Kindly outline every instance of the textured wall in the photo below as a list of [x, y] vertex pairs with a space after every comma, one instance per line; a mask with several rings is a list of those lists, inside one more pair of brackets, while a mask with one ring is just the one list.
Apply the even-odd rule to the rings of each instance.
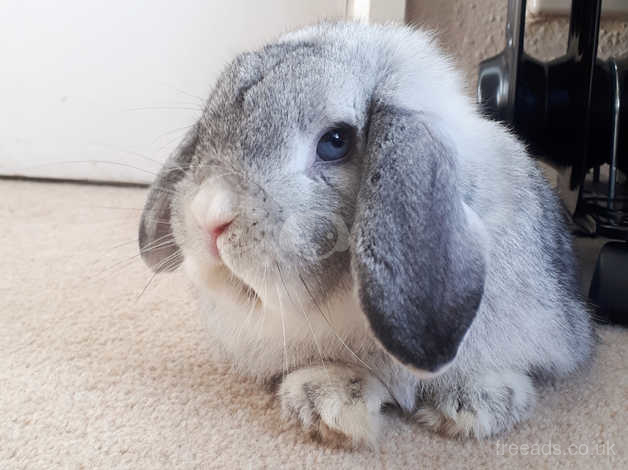
[[[406, 4], [406, 17], [408, 22], [437, 31], [440, 43], [446, 52], [455, 57], [465, 76], [468, 94], [475, 98], [476, 93], [478, 66], [480, 61], [500, 52], [505, 46], [505, 30], [507, 7], [507, 0], [408, 0]], [[568, 17], [533, 17], [529, 14], [526, 22], [525, 51], [538, 59], [548, 60], [563, 54], [566, 49], [569, 21]], [[601, 27], [598, 54], [602, 58], [628, 52], [628, 21], [603, 19]], [[556, 187], [571, 211], [575, 208], [577, 192], [568, 190], [569, 170], [565, 169], [557, 171], [545, 165], [541, 165], [551, 183]]]
[[[407, 0], [407, 20], [412, 23], [437, 30], [440, 42], [446, 51], [456, 58], [466, 77], [470, 94], [475, 96], [478, 64], [481, 60], [496, 54], [503, 49], [505, 43], [504, 36], [506, 18], [507, 0]], [[568, 17], [541, 17], [533, 18], [527, 15], [525, 49], [532, 56], [546, 60], [562, 55], [566, 48], [568, 29]], [[603, 19], [599, 44], [599, 55], [603, 58], [628, 51], [628, 22], [624, 21]]]

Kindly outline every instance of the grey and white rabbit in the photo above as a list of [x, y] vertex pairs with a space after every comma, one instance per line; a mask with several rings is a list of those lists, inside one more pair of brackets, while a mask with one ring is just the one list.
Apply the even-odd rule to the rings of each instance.
[[456, 437], [487, 437], [507, 430], [531, 414], [540, 379], [554, 379], [580, 370], [592, 354], [594, 339], [588, 312], [579, 296], [570, 237], [565, 229], [558, 201], [523, 145], [502, 125], [484, 118], [466, 96], [450, 61], [438, 50], [430, 34], [406, 27], [326, 22], [288, 34], [260, 50], [239, 55], [221, 75], [198, 122], [163, 167], [149, 193], [140, 226], [140, 245], [145, 262], [155, 271], [172, 270], [181, 264], [197, 289], [210, 323], [211, 340], [239, 372], [263, 381], [281, 380], [277, 392], [284, 414], [325, 439], [376, 445], [384, 410], [392, 404], [434, 430]]

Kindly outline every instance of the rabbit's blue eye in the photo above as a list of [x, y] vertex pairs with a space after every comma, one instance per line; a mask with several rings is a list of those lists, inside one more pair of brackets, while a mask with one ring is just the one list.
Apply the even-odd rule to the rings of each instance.
[[332, 161], [341, 159], [347, 154], [351, 147], [351, 134], [349, 129], [338, 128], [334, 128], [323, 135], [320, 139], [317, 145], [317, 154], [323, 161]]

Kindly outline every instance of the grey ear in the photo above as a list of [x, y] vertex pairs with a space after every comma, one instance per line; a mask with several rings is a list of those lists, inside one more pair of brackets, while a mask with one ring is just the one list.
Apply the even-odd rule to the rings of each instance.
[[425, 114], [379, 104], [371, 114], [366, 156], [352, 233], [352, 268], [360, 302], [375, 335], [387, 351], [403, 363], [419, 370], [434, 373], [444, 369], [456, 356], [459, 346], [474, 318], [483, 294], [485, 273], [484, 228], [479, 218], [463, 201], [458, 188], [455, 156]]
[[141, 219], [139, 230], [139, 248], [144, 261], [154, 272], [175, 270], [180, 264], [183, 258], [173, 236], [171, 224], [171, 205], [176, 183], [180, 181], [189, 167], [198, 142], [198, 125], [195, 125], [186, 135], [182, 142], [165, 163], [150, 188]]

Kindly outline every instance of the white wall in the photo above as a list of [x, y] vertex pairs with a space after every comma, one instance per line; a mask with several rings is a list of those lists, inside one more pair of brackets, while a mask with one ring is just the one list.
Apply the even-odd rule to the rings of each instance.
[[[346, 0], [1, 0], [0, 12], [0, 174], [109, 181], [148, 182], [196, 118], [217, 76], [227, 62], [243, 50], [254, 48], [288, 30], [322, 19], [340, 19], [345, 16]], [[370, 4], [371, 17], [378, 21], [403, 20], [405, 0], [358, 0]]]
[[154, 171], [160, 166], [147, 158], [163, 161], [199, 113], [199, 109], [222, 67], [239, 51], [257, 46], [282, 32], [321, 18], [343, 18], [346, 0], [269, 0], [257, 2], [249, 0], [107, 0], [3, 0], [0, 13], [0, 174], [143, 182], [152, 180], [151, 173], [109, 164], [61, 162], [97, 160], [119, 162]]

